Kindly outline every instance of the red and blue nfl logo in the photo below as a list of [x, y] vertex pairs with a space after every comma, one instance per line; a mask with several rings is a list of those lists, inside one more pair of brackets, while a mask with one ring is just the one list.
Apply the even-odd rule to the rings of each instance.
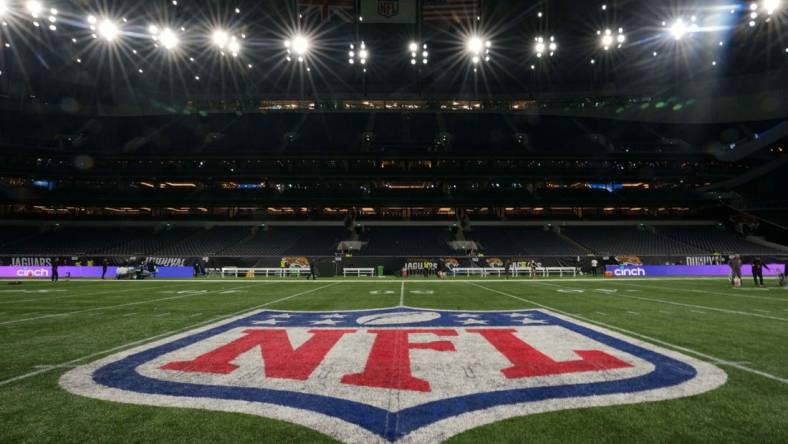
[[664, 400], [699, 394], [713, 389], [725, 383], [727, 374], [711, 364], [545, 310], [478, 312], [444, 311], [400, 307], [387, 309], [332, 313], [259, 311], [124, 352], [70, 371], [61, 378], [61, 385], [71, 392], [90, 397], [128, 403], [248, 413], [303, 424], [346, 442], [435, 442], [474, 427], [516, 416], [557, 410]]

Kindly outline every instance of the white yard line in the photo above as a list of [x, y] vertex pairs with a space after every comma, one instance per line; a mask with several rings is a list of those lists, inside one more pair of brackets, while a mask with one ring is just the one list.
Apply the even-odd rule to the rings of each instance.
[[400, 297], [399, 306], [404, 306], [404, 298], [405, 294], [404, 290], [405, 286], [405, 282], [406, 281], [402, 280], [401, 285]]
[[150, 337], [131, 342], [87, 355], [65, 362], [42, 368], [35, 371], [0, 381], [0, 387], [41, 374], [46, 373], [52, 370], [76, 364], [82, 361], [149, 342], [216, 322], [238, 316], [251, 311], [261, 309], [276, 303], [282, 302], [326, 288], [336, 284], [329, 284], [315, 288], [288, 296], [256, 306], [251, 307], [226, 315], [220, 316], [181, 328], [173, 330]]
[[130, 313], [122, 315], [121, 317], [128, 317], [133, 316], [138, 314], [138, 312], [132, 312], [134, 313]]
[[[627, 295], [620, 294], [612, 295], [601, 293], [587, 293], [593, 295], [598, 296], [621, 297], [636, 300], [679, 306], [690, 308], [709, 310], [723, 313], [767, 319], [788, 322], [788, 318], [783, 318], [736, 310], [725, 309], [700, 305], [683, 303], [658, 299]], [[559, 285], [542, 282], [543, 285], [567, 289], [568, 288]], [[685, 291], [683, 290], [674, 290], [677, 291]]]
[[680, 346], [635, 332], [579, 315], [573, 315], [567, 312], [501, 291], [473, 283], [470, 284], [485, 290], [505, 296], [540, 307], [557, 313], [571, 316], [599, 326], [637, 337], [690, 354], [706, 359], [707, 361], [736, 368], [740, 370], [761, 376], [784, 384], [788, 384], [788, 379], [748, 367], [739, 363], [718, 358], [695, 350]]
[[153, 315], [153, 317], [163, 317], [168, 316], [172, 313], [168, 312], [166, 313], [159, 314], [157, 315]]
[[[47, 315], [11, 320], [11, 321], [0, 322], [0, 326], [14, 324], [36, 320], [68, 316], [78, 314], [124, 307], [140, 305], [157, 302], [160, 302], [185, 298], [189, 297], [209, 295], [218, 293], [223, 291], [227, 291], [228, 289], [220, 289], [218, 290], [211, 291], [204, 293], [192, 294], [188, 294], [163, 298], [112, 305], [68, 312], [51, 314]], [[243, 287], [234, 287], [228, 290], [239, 289]], [[258, 282], [258, 284], [262, 284], [264, 282]]]

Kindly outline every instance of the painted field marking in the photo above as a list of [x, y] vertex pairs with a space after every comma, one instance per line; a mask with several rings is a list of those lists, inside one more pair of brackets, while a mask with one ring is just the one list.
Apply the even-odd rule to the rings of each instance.
[[187, 317], [187, 319], [189, 319], [200, 316], [204, 313], [196, 313], [198, 314], [194, 314]]
[[[658, 299], [627, 295], [622, 295], [620, 294], [615, 297], [620, 297], [657, 303], [707, 310], [730, 314], [755, 317], [780, 321], [783, 322], [788, 322], [788, 318], [783, 318], [736, 310], [725, 309], [693, 304], [688, 304]], [[560, 286], [543, 282], [542, 285], [545, 285], [555, 287], [560, 287]], [[663, 289], [664, 290], [670, 290], [668, 289]]]
[[753, 311], [765, 313], [773, 313], [769, 310], [757, 309], [753, 309]]
[[690, 312], [700, 314], [706, 314], [706, 312], [695, 310], [689, 310]]
[[[13, 300], [3, 300], [0, 304], [12, 304], [25, 302], [48, 301], [65, 298], [76, 297], [98, 296], [105, 294], [114, 294], [140, 290], [137, 288], [129, 288], [120, 290], [116, 289], [104, 291], [88, 293], [80, 293], [74, 292], [70, 294], [50, 297], [43, 297], [31, 299]], [[164, 285], [158, 288], [164, 288], [169, 287], [169, 285]], [[78, 288], [84, 288], [87, 286], [82, 286]]]
[[597, 312], [594, 313], [604, 316], [607, 316], [607, 313], [597, 311]]
[[[784, 298], [763, 296], [758, 296], [714, 291], [694, 289], [681, 289], [681, 291], [696, 293], [731, 297], [735, 297], [753, 299], [773, 300], [777, 301], [788, 302], [788, 298]], [[634, 284], [627, 282], [621, 282], [621, 285], [628, 286], [633, 286], [643, 288], [662, 290], [670, 291], [671, 290], [675, 290], [674, 288], [659, 286]], [[738, 293], [740, 290], [736, 290]]]
[[282, 302], [326, 288], [339, 284], [337, 283], [326, 285], [285, 297], [260, 305], [247, 308], [228, 315], [223, 315], [185, 327], [173, 330], [150, 337], [131, 342], [87, 355], [65, 362], [7, 379], [0, 382], [0, 387], [9, 384], [48, 372], [54, 369], [78, 363], [85, 360], [149, 342], [216, 322], [242, 315], [251, 311], [261, 309], [276, 303]]
[[700, 357], [708, 361], [736, 368], [740, 370], [761, 376], [784, 384], [788, 384], [788, 379], [787, 379], [748, 367], [739, 363], [718, 358], [708, 354], [674, 344], [629, 330], [579, 315], [573, 315], [565, 311], [532, 301], [515, 295], [474, 283], [469, 284], [482, 289], [508, 297], [562, 314], [573, 316], [577, 318], [612, 330], [642, 338], [648, 341], [662, 345]]
[[[124, 307], [133, 306], [151, 303], [180, 299], [188, 297], [207, 295], [219, 292], [220, 290], [208, 293], [192, 294], [188, 294], [157, 299], [133, 302], [129, 303], [98, 307], [83, 310], [32, 317], [18, 319], [10, 321], [0, 322], [0, 325], [7, 325], [36, 320], [59, 317], [63, 317], [78, 314]], [[258, 284], [264, 284], [262, 282]]]
[[163, 317], [168, 316], [172, 313], [168, 312], [166, 313], [159, 314], [157, 315], [153, 315], [153, 317]]
[[128, 317], [133, 316], [139, 314], [136, 312], [132, 312], [134, 313], [130, 313], [122, 315], [121, 317]]
[[404, 289], [405, 287], [405, 283], [404, 279], [401, 283], [400, 296], [399, 306], [404, 306], [404, 301], [405, 293]]
[[631, 311], [627, 311], [627, 313], [638, 316], [641, 314], [639, 312]]

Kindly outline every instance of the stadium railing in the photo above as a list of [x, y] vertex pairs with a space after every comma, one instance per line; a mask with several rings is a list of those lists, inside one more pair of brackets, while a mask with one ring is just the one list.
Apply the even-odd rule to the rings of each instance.
[[346, 277], [350, 276], [363, 277], [375, 277], [375, 268], [343, 268], [343, 276]]

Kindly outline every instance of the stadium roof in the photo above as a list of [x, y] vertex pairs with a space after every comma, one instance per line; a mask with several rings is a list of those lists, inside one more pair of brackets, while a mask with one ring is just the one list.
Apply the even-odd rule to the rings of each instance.
[[2, 0], [0, 33], [0, 91], [10, 97], [47, 99], [69, 94], [82, 103], [113, 102], [149, 97], [181, 99], [199, 95], [231, 100], [275, 96], [295, 98], [378, 94], [429, 95], [435, 93], [484, 96], [488, 94], [524, 94], [547, 91], [619, 90], [631, 86], [706, 80], [784, 70], [788, 59], [788, 8], [781, 1], [672, 1], [668, 2], [610, 1], [481, 1], [477, 7], [468, 1], [447, 20], [438, 19], [428, 5], [396, 24], [380, 23], [357, 8], [357, 2], [332, 0], [320, 2], [282, 0], [258, 2], [240, 0], [204, 1], [130, 1], [70, 2], [54, 0]]

